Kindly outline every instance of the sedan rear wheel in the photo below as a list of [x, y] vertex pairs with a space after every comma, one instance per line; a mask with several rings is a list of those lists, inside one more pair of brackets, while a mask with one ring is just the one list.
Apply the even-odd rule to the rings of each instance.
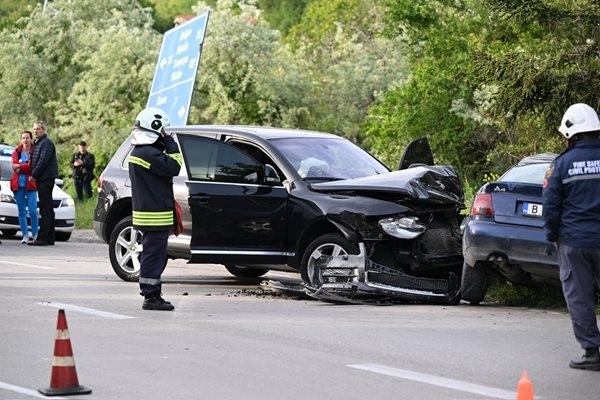
[[228, 272], [237, 277], [244, 278], [256, 278], [262, 276], [269, 271], [266, 269], [261, 269], [249, 267], [238, 265], [224, 265]]
[[461, 284], [461, 298], [471, 304], [476, 305], [480, 303], [485, 297], [487, 289], [487, 275], [490, 268], [489, 264], [482, 261], [477, 261], [473, 267], [464, 262], [463, 266]]
[[138, 230], [133, 228], [131, 215], [119, 221], [113, 230], [109, 242], [109, 256], [112, 267], [115, 272], [123, 281], [139, 281], [140, 262], [139, 260], [142, 249], [141, 239], [142, 235]]
[[305, 284], [315, 287], [321, 287], [324, 282], [322, 267], [326, 266], [333, 256], [338, 256], [348, 254], [358, 254], [359, 252], [357, 244], [353, 243], [340, 234], [326, 234], [321, 236], [316, 239], [309, 245], [304, 253], [301, 264], [301, 276]]

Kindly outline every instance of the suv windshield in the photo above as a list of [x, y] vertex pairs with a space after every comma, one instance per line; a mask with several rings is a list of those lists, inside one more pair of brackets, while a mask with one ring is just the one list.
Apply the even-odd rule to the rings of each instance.
[[283, 154], [303, 179], [304, 178], [351, 179], [387, 173], [388, 169], [371, 155], [349, 141], [344, 139], [328, 138], [284, 138], [271, 140], [272, 144]]

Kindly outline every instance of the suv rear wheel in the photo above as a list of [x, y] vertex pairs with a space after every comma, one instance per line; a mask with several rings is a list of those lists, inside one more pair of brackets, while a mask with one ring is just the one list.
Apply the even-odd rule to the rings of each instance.
[[139, 259], [142, 249], [141, 239], [142, 233], [132, 227], [132, 217], [128, 216], [117, 223], [111, 234], [109, 242], [109, 257], [113, 269], [118, 276], [125, 281], [132, 281], [137, 282], [139, 279], [140, 263]]

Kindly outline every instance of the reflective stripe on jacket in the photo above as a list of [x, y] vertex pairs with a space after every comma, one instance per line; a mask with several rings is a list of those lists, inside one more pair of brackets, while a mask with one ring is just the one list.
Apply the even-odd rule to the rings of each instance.
[[138, 145], [134, 147], [128, 159], [129, 165], [129, 171], [132, 187], [132, 210], [133, 226], [145, 230], [172, 229], [174, 222], [174, 203], [172, 178], [179, 174], [182, 162], [182, 157], [177, 144], [172, 137], [164, 137], [165, 152], [161, 151], [159, 144], [146, 145]]

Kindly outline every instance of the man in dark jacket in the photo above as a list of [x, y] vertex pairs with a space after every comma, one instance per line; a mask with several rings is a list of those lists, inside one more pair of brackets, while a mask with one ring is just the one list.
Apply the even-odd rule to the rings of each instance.
[[79, 150], [72, 155], [70, 165], [72, 169], [72, 175], [74, 180], [77, 197], [80, 202], [84, 200], [84, 198], [91, 198], [92, 194], [91, 183], [94, 178], [95, 159], [94, 155], [87, 150], [87, 144], [84, 140], [79, 143]]
[[177, 144], [171, 136], [165, 134], [164, 128], [170, 124], [169, 118], [163, 110], [153, 107], [145, 109], [138, 114], [135, 127], [132, 133], [132, 143], [134, 147], [128, 159], [132, 193], [132, 209], [133, 227], [141, 231], [143, 248], [140, 258], [140, 269], [139, 286], [144, 299], [142, 308], [146, 310], [173, 310], [174, 306], [169, 302], [164, 300], [161, 295], [161, 275], [166, 265], [168, 237], [174, 226], [174, 199], [172, 178], [179, 174], [182, 162], [182, 157]]
[[561, 284], [571, 319], [575, 337], [585, 352], [582, 357], [571, 360], [569, 367], [577, 369], [600, 370], [600, 332], [598, 328], [595, 310], [594, 282], [600, 287], [600, 123], [597, 113], [586, 104], [578, 103], [569, 107], [564, 115], [559, 130], [568, 141], [568, 148], [556, 158], [546, 173], [543, 194], [543, 215], [546, 238], [557, 247], [558, 253]]
[[34, 123], [33, 128], [36, 139], [34, 149], [31, 158], [31, 177], [36, 180], [40, 213], [40, 226], [37, 240], [26, 243], [29, 245], [38, 246], [54, 245], [55, 241], [55, 218], [52, 193], [54, 187], [55, 179], [58, 175], [58, 167], [55, 147], [54, 144], [47, 134], [45, 125], [43, 121], [38, 120]]

